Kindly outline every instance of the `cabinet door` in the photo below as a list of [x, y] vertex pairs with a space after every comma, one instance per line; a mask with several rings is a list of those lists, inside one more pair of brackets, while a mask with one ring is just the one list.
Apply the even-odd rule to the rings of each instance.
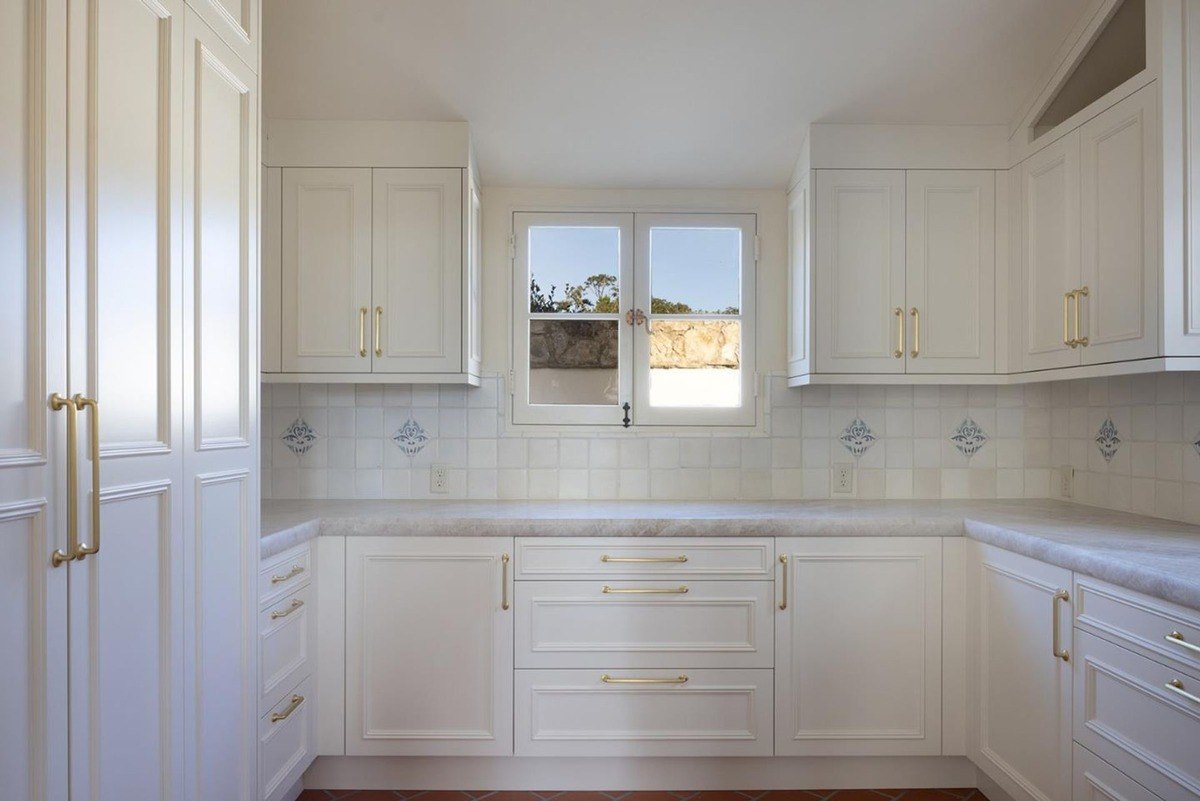
[[1080, 351], [1067, 345], [1074, 332], [1067, 330], [1068, 316], [1064, 306], [1064, 295], [1080, 287], [1079, 224], [1079, 134], [1074, 131], [1034, 155], [1022, 163], [1022, 250], [1025, 327], [1023, 368], [1028, 371], [1072, 366], [1080, 363]]
[[[973, 588], [968, 597], [968, 756], [1017, 801], [1060, 801], [1071, 796], [1071, 665], [1053, 653], [1053, 648], [1070, 649], [1071, 613], [1069, 598], [1058, 602], [1054, 595], [1071, 587], [1072, 572], [993, 547], [971, 542], [968, 586]], [[1061, 631], [1060, 642], [1055, 643], [1055, 630]]]
[[262, 198], [261, 265], [262, 287], [261, 322], [261, 372], [279, 373], [282, 368], [282, 320], [282, 169], [277, 167], [262, 167]]
[[187, 4], [196, 12], [252, 72], [259, 73], [260, 51], [260, 0], [186, 0]]
[[313, 168], [284, 168], [283, 173], [282, 272], [282, 364], [284, 372], [370, 372], [371, 242], [371, 169], [361, 168], [317, 169]]
[[346, 540], [346, 755], [432, 755], [487, 756], [511, 755], [513, 743], [513, 612], [505, 606], [511, 604], [511, 538], [397, 538], [365, 537]]
[[941, 753], [941, 582], [942, 543], [940, 538], [796, 538], [776, 540], [781, 562], [776, 587], [776, 755], [849, 756], [937, 755]]
[[1158, 200], [1155, 161], [1157, 106], [1156, 86], [1147, 86], [1080, 127], [1081, 156], [1082, 286], [1088, 287], [1088, 295], [1079, 300], [1082, 318], [1081, 333], [1089, 342], [1081, 349], [1083, 362], [1089, 364], [1153, 357], [1158, 354]]
[[463, 369], [463, 308], [463, 238], [462, 169], [374, 169], [373, 174], [374, 191], [373, 268], [374, 373], [458, 373]]
[[909, 337], [906, 359], [908, 373], [993, 373], [995, 365], [995, 173], [991, 171], [936, 170], [907, 172], [906, 300]]
[[815, 172], [815, 298], [816, 371], [824, 373], [904, 373], [905, 233], [905, 176], [902, 170], [819, 170]]
[[788, 376], [806, 375], [811, 369], [811, 334], [812, 322], [811, 289], [812, 283], [810, 250], [811, 216], [811, 187], [810, 172], [788, 194], [788, 285], [789, 289], [788, 308]]

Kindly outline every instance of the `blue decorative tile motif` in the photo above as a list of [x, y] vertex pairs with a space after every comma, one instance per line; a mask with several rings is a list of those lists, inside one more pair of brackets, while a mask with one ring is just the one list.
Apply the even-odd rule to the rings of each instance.
[[862, 456], [874, 443], [878, 438], [866, 423], [860, 418], [856, 417], [843, 431], [839, 439], [846, 449], [856, 457]]
[[968, 417], [962, 421], [951, 435], [950, 439], [958, 450], [969, 459], [982, 448], [989, 438], [980, 426], [972, 418]]
[[297, 455], [305, 454], [316, 441], [318, 436], [308, 423], [301, 418], [296, 418], [283, 433], [281, 439], [289, 450]]
[[1110, 462], [1116, 454], [1121, 443], [1116, 426], [1110, 418], [1106, 418], [1099, 429], [1098, 436], [1094, 439], [1106, 462]]
[[410, 418], [392, 435], [392, 439], [405, 454], [411, 457], [420, 453], [430, 439], [423, 428], [414, 419]]

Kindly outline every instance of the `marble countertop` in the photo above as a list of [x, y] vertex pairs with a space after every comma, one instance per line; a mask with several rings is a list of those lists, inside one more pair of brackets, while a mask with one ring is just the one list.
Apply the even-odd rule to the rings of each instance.
[[1051, 500], [939, 501], [583, 501], [335, 501], [265, 501], [262, 508], [263, 558], [316, 536], [774, 536], [965, 536], [1200, 610], [1200, 527]]

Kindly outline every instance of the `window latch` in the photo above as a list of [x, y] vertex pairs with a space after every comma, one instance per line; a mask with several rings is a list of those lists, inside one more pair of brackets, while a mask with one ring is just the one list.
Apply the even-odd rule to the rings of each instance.
[[625, 314], [625, 322], [632, 327], [633, 326], [642, 324], [647, 322], [647, 318], [643, 310], [639, 309], [630, 309]]
[[631, 408], [630, 404], [627, 402], [623, 404], [622, 408], [624, 411], [623, 423], [623, 427], [629, 428], [631, 424], [630, 412]]

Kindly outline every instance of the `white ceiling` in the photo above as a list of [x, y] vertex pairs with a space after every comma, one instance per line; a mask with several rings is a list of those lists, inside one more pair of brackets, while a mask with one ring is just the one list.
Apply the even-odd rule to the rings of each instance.
[[778, 187], [785, 184], [808, 122], [985, 124], [1010, 123], [1089, 0], [264, 0], [264, 112], [271, 118], [434, 120], [469, 120], [485, 185], [607, 187]]

